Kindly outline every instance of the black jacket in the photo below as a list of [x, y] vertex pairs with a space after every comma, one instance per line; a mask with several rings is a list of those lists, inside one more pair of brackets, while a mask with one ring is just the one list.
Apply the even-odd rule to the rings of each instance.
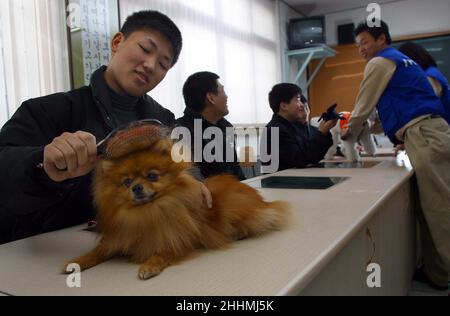
[[[191, 149], [194, 149], [194, 138], [200, 137], [202, 140], [202, 152], [207, 145], [215, 140], [206, 140], [202, 137], [205, 130], [210, 127], [216, 127], [220, 128], [224, 136], [222, 140], [223, 151], [223, 162], [207, 162], [203, 159], [195, 165], [199, 167], [203, 177], [207, 178], [211, 176], [226, 173], [234, 175], [237, 179], [242, 180], [246, 179], [238, 162], [235, 146], [234, 133], [232, 139], [226, 139], [226, 128], [233, 128], [233, 125], [225, 119], [221, 119], [215, 126], [202, 118], [200, 114], [197, 114], [186, 108], [183, 116], [177, 120], [177, 126], [182, 126], [188, 128], [191, 134]], [[194, 125], [195, 119], [200, 119], [202, 122], [202, 135], [194, 135]], [[226, 162], [226, 157], [227, 147], [230, 152], [233, 151], [233, 162]]]
[[[277, 114], [274, 114], [271, 121], [266, 126], [265, 132], [268, 136], [261, 139], [267, 139], [268, 145], [267, 147], [269, 155], [272, 154], [271, 148], [277, 144], [271, 144], [271, 128], [275, 127], [279, 127], [279, 166], [278, 170], [282, 170], [292, 168], [303, 168], [311, 164], [316, 164], [323, 159], [326, 153], [333, 143], [331, 133], [325, 135], [315, 129], [307, 130], [298, 123], [292, 123]], [[266, 166], [268, 163], [264, 163]]]
[[296, 122], [295, 124], [297, 129], [299, 132], [303, 140], [304, 139], [309, 140], [313, 139], [316, 135], [316, 133], [320, 133], [317, 127], [313, 126], [309, 124], [303, 124], [299, 122]]
[[[118, 120], [114, 118], [107, 88], [103, 75], [106, 67], [102, 67], [93, 74], [90, 85], [64, 93], [59, 93], [26, 101], [20, 107], [9, 121], [5, 124], [0, 133], [0, 173], [2, 177], [0, 184], [0, 243], [18, 239], [79, 224], [95, 217], [90, 192], [91, 174], [59, 183], [53, 182], [42, 169], [36, 168], [43, 160], [43, 148], [55, 138], [66, 132], [84, 131], [93, 134], [99, 141], [118, 125]], [[136, 110], [140, 119], [151, 118], [160, 120], [164, 124], [170, 126], [175, 125], [175, 118], [172, 112], [164, 108], [146, 94], [138, 102]]]

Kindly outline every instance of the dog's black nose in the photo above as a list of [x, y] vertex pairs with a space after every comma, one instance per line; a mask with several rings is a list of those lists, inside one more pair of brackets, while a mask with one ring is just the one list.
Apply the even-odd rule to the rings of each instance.
[[135, 185], [132, 189], [133, 193], [136, 195], [141, 195], [143, 193], [144, 189], [143, 185], [139, 184]]

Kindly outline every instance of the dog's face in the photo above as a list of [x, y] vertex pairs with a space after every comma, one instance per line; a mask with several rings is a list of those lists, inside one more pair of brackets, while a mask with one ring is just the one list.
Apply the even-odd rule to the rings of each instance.
[[155, 198], [173, 181], [177, 174], [170, 169], [171, 163], [163, 157], [149, 153], [142, 152], [131, 158], [124, 160], [117, 168], [109, 169], [110, 175], [118, 189], [118, 198], [127, 201], [131, 204], [138, 205], [144, 204], [150, 202]]
[[97, 183], [99, 183], [103, 192], [108, 194], [107, 203], [116, 207], [131, 209], [139, 207], [154, 201], [164, 194], [167, 189], [173, 184], [178, 175], [189, 167], [186, 163], [176, 163], [172, 160], [170, 152], [170, 146], [166, 144], [162, 147], [154, 147], [136, 152], [117, 160], [107, 160], [101, 161], [97, 175]]

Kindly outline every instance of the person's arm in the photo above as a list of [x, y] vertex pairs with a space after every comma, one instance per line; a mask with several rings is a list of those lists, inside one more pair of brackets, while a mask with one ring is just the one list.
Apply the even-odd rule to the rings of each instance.
[[[310, 164], [316, 164], [320, 162], [325, 156], [330, 147], [333, 145], [332, 134], [327, 127], [326, 132], [320, 130], [316, 128], [311, 138], [305, 140], [305, 146], [298, 154], [304, 158], [297, 160], [302, 164], [297, 167], [304, 167]], [[336, 123], [335, 121], [334, 124], [330, 121], [329, 121], [324, 124], [328, 124], [333, 127]]]
[[[204, 201], [209, 208], [212, 208], [212, 195], [208, 188], [204, 185], [205, 178], [202, 173], [201, 170], [200, 166], [196, 163], [194, 163], [188, 171], [196, 180], [200, 182], [200, 186], [202, 191], [202, 195], [204, 199]], [[174, 117], [173, 120], [173, 126], [180, 126], [175, 119]], [[189, 145], [185, 144], [185, 146], [190, 146], [188, 147], [193, 148], [193, 142]], [[193, 153], [192, 151], [191, 158], [193, 158]]]
[[441, 97], [442, 95], [442, 87], [440, 83], [435, 79], [431, 77], [427, 77], [435, 93], [438, 97]]
[[332, 129], [337, 123], [336, 119], [335, 121], [321, 122], [321, 129], [317, 128], [319, 127], [310, 126], [311, 136], [307, 144], [310, 155], [313, 155], [311, 163], [315, 164], [319, 162], [324, 159], [327, 153], [335, 142], [334, 137], [336, 136], [332, 134]]
[[295, 136], [290, 134], [287, 130], [280, 128], [279, 149], [280, 159], [280, 165], [283, 169], [288, 168], [295, 168], [293, 167], [303, 168], [310, 164], [315, 164], [322, 160], [328, 149], [332, 144], [332, 137], [330, 133], [324, 134], [318, 131], [310, 140], [304, 138], [302, 144], [299, 144], [295, 138]]
[[375, 57], [366, 66], [363, 80], [360, 87], [355, 106], [350, 119], [347, 132], [343, 135], [342, 139], [347, 139], [352, 137], [355, 138], [359, 135], [363, 127], [363, 125], [369, 117], [375, 108], [384, 92], [396, 69], [395, 63], [387, 59], [380, 57]]
[[60, 129], [58, 123], [54, 120], [46, 107], [42, 106], [35, 100], [30, 100], [23, 103], [13, 116], [3, 127], [0, 133], [0, 173], [2, 177], [0, 184], [0, 217], [30, 214], [36, 211], [43, 210], [63, 200], [73, 184], [73, 181], [55, 182], [49, 178], [44, 169], [36, 167], [43, 162], [44, 147], [51, 142], [53, 138], [58, 136]]

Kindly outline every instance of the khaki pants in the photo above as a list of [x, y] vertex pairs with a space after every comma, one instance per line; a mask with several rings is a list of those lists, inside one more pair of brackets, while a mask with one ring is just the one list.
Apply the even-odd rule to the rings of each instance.
[[432, 281], [443, 286], [447, 284], [450, 271], [450, 127], [444, 119], [431, 117], [420, 121], [408, 128], [405, 133], [405, 147], [416, 175], [418, 186], [421, 211], [418, 216], [425, 268], [425, 272]]

